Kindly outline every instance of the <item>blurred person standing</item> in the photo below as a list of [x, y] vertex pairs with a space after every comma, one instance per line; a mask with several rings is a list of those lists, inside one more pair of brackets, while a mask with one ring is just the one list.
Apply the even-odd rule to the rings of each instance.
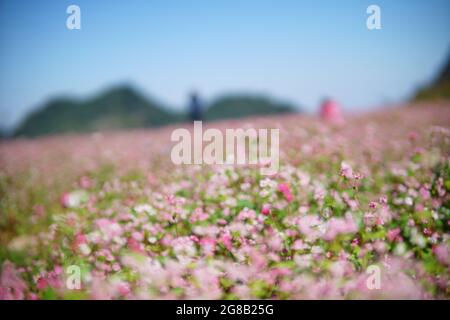
[[191, 122], [192, 121], [201, 121], [202, 119], [202, 105], [198, 96], [197, 92], [193, 91], [190, 95], [189, 110], [189, 114]]

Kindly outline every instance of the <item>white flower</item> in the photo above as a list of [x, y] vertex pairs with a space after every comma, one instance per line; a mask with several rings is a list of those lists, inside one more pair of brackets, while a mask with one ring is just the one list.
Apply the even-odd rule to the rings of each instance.
[[412, 206], [413, 204], [413, 199], [411, 197], [407, 197], [404, 199], [404, 203], [409, 206]]
[[79, 246], [79, 249], [83, 255], [87, 256], [88, 255], [91, 253], [91, 249], [90, 248], [87, 244], [84, 243]]
[[399, 256], [401, 256], [405, 254], [407, 248], [406, 247], [405, 243], [401, 242], [402, 243], [397, 244], [394, 250], [394, 253]]
[[156, 213], [155, 209], [150, 205], [148, 204], [141, 204], [136, 206], [135, 205], [134, 210], [138, 213], [146, 213], [150, 216], [154, 216]]

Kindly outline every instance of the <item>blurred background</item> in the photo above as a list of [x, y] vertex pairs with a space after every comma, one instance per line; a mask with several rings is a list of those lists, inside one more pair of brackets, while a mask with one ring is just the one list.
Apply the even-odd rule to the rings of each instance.
[[[357, 113], [412, 101], [449, 98], [450, 4], [449, 0], [343, 1], [264, 1], [150, 0], [118, 1], [50, 0], [44, 1], [0, 0], [0, 128], [3, 137], [36, 136], [50, 134], [158, 126], [196, 119], [210, 120], [286, 112], [316, 112], [323, 99], [330, 97], [338, 101], [346, 113]], [[66, 27], [67, 7], [74, 4], [81, 8], [81, 30], [70, 30]], [[368, 5], [377, 4], [381, 10], [381, 30], [369, 30], [366, 25]]]

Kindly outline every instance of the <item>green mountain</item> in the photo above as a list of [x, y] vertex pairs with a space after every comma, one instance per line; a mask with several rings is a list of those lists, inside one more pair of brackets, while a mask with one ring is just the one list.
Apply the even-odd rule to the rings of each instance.
[[[163, 106], [152, 100], [149, 100], [129, 86], [116, 87], [90, 99], [84, 100], [78, 100], [70, 98], [60, 98], [52, 100], [40, 108], [30, 113], [14, 132], [14, 136], [20, 136], [31, 137], [50, 134], [100, 131], [118, 129], [155, 127], [188, 120], [188, 113], [176, 113], [170, 112]], [[288, 112], [294, 112], [295, 108], [285, 103], [278, 102], [265, 97], [253, 95], [229, 95], [218, 99], [204, 109], [204, 120], [217, 120], [231, 118], [238, 118], [255, 115], [265, 115]]]
[[153, 127], [175, 122], [181, 119], [179, 116], [169, 112], [157, 103], [147, 99], [130, 87], [124, 86], [111, 89], [96, 97], [83, 101], [66, 98], [61, 98], [53, 100], [30, 114], [18, 127], [15, 132], [15, 136], [35, 136], [49, 134], [72, 132], [88, 132], [102, 130], [143, 127]]
[[273, 100], [266, 97], [254, 95], [228, 95], [220, 98], [210, 104], [206, 111], [204, 116], [205, 120], [213, 120], [235, 118], [240, 118], [255, 115], [266, 115], [290, 112], [295, 112], [296, 109], [291, 105]]
[[413, 100], [420, 101], [432, 100], [443, 99], [450, 99], [450, 55], [443, 69], [436, 79], [430, 85], [419, 90]]

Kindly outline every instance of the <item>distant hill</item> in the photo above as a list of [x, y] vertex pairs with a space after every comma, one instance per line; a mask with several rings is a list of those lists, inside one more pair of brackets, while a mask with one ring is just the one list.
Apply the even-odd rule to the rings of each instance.
[[229, 95], [220, 98], [210, 104], [206, 111], [204, 116], [205, 120], [213, 120], [235, 118], [240, 118], [255, 115], [265, 115], [290, 112], [295, 112], [296, 110], [293, 106], [286, 103], [278, 102], [268, 98], [257, 95]]
[[169, 112], [164, 107], [153, 101], [147, 99], [130, 87], [124, 86], [111, 89], [91, 99], [82, 101], [66, 98], [61, 98], [53, 100], [30, 114], [18, 127], [15, 132], [15, 136], [35, 136], [49, 134], [69, 132], [86, 132], [102, 130], [142, 127], [152, 127], [159, 126], [174, 122], [180, 119], [180, 116]]
[[442, 99], [450, 99], [450, 54], [443, 69], [436, 79], [430, 85], [420, 89], [416, 94], [414, 100], [419, 101], [433, 100]]
[[[14, 132], [14, 136], [32, 137], [51, 134], [87, 132], [132, 128], [156, 127], [189, 120], [187, 113], [177, 113], [168, 111], [165, 107], [152, 100], [149, 100], [132, 88], [127, 86], [121, 86], [106, 91], [99, 95], [87, 100], [79, 100], [71, 98], [62, 98], [54, 99], [29, 114]], [[288, 104], [275, 101], [266, 97], [255, 95], [228, 95], [214, 101], [209, 105], [204, 105], [204, 120], [215, 120], [231, 118], [238, 118], [255, 115], [265, 115], [296, 111], [294, 107]]]

